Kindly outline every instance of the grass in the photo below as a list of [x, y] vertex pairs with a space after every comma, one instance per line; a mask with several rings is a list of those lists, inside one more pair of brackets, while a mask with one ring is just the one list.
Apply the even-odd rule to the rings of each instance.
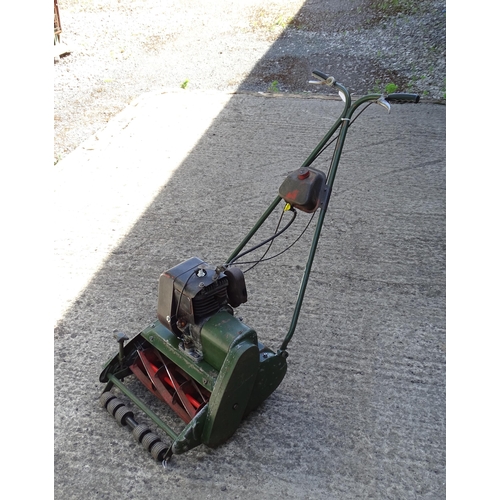
[[269, 92], [274, 93], [279, 91], [279, 84], [277, 80], [275, 80], [269, 85], [268, 90]]
[[281, 15], [276, 18], [273, 25], [283, 29], [289, 26], [293, 20], [293, 16], [285, 16]]
[[[395, 84], [391, 82], [389, 83], [388, 83], [383, 87], [386, 94], [390, 94], [395, 92], [397, 91], [399, 87]], [[382, 93], [382, 89], [380, 80], [376, 80], [374, 87], [370, 90], [370, 93]]]
[[180, 86], [182, 89], [186, 89], [188, 85], [189, 81], [188, 79], [187, 79], [183, 81]]
[[395, 84], [393, 83], [389, 83], [385, 86], [385, 90], [386, 94], [390, 94], [396, 92], [396, 91], [398, 88], [399, 87]]

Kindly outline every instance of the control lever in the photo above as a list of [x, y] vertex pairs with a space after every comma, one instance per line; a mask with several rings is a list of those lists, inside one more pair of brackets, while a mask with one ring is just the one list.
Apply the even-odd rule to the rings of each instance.
[[391, 109], [391, 107], [388, 101], [382, 96], [375, 102], [386, 109], [387, 109], [388, 113], [390, 113]]

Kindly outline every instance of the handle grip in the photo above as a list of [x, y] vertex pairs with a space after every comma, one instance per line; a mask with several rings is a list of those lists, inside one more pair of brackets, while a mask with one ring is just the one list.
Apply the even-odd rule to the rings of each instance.
[[313, 70], [312, 73], [314, 76], [321, 80], [325, 81], [328, 79], [328, 75], [318, 70]]
[[402, 93], [394, 93], [387, 95], [385, 99], [389, 102], [395, 102], [406, 103], [404, 102], [418, 103], [420, 99], [420, 95], [418, 94]]

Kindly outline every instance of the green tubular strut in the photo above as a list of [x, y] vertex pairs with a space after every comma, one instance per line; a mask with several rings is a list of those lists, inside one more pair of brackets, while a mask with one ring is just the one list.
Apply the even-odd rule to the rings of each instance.
[[321, 150], [326, 144], [337, 130], [342, 123], [344, 117], [348, 111], [351, 104], [351, 99], [350, 95], [348, 91], [345, 87], [337, 83], [333, 85], [343, 92], [346, 98], [344, 109], [341, 116], [339, 117], [329, 131], [325, 134], [324, 138], [320, 141], [314, 150], [304, 162], [302, 167], [306, 167], [311, 165]]
[[141, 400], [113, 375], [109, 373], [107, 376], [110, 382], [111, 382], [117, 387], [132, 401], [147, 415], [149, 416], [154, 423], [171, 437], [174, 441], [177, 439], [178, 435], [157, 415]]

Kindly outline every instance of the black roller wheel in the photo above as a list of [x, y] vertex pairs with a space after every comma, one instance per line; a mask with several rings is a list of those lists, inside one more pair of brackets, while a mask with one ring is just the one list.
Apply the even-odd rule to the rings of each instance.
[[106, 409], [113, 416], [114, 416], [118, 408], [125, 406], [125, 403], [119, 399], [115, 398], [108, 402]]
[[166, 444], [161, 441], [157, 441], [159, 442], [154, 443], [152, 447], [151, 448], [151, 454], [155, 460], [159, 461], [163, 461], [163, 460], [169, 449], [169, 448]]
[[101, 394], [99, 401], [100, 401], [100, 405], [104, 408], [106, 408], [108, 404], [112, 399], [116, 399], [116, 396], [112, 393], [108, 391]]
[[117, 421], [123, 426], [127, 425], [126, 424], [126, 417], [132, 417], [133, 419], [133, 413], [129, 407], [125, 406], [122, 406], [117, 409], [115, 414], [114, 416]]
[[147, 451], [150, 451], [152, 446], [159, 441], [160, 441], [160, 437], [154, 433], [150, 432], [144, 436], [142, 440], [142, 444]]
[[144, 436], [152, 431], [145, 425], [143, 424], [139, 424], [133, 429], [132, 433], [133, 435], [139, 443], [141, 443]]

